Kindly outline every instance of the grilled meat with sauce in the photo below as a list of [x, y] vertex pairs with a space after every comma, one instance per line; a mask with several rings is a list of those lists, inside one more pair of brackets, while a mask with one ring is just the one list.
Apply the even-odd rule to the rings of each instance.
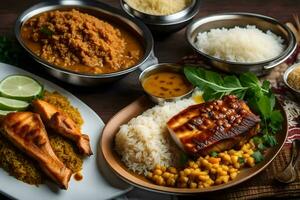
[[218, 152], [233, 148], [236, 145], [245, 143], [248, 139], [257, 134], [259, 130], [259, 125], [260, 119], [257, 115], [253, 114], [245, 102], [232, 95], [224, 96], [222, 100], [217, 100], [191, 106], [181, 112], [170, 119], [167, 123], [168, 130], [175, 141], [185, 152], [193, 156], [206, 155], [213, 151]]
[[68, 186], [68, 183], [72, 174], [71, 170], [66, 167], [57, 157], [51, 147], [45, 128], [39, 115], [34, 113], [28, 112], [17, 112], [8, 114], [3, 120], [1, 124], [1, 131], [5, 137], [11, 141], [14, 145], [34, 159], [38, 162], [42, 170], [62, 188], [67, 190]]
[[42, 100], [34, 100], [32, 103], [33, 108], [35, 112], [40, 114], [42, 119], [46, 126], [50, 127], [51, 128], [57, 133], [74, 141], [75, 141], [81, 153], [85, 155], [89, 156], [93, 154], [91, 149], [90, 144], [89, 136], [81, 133], [80, 129], [71, 118], [66, 115], [60, 111], [55, 107], [47, 102]]

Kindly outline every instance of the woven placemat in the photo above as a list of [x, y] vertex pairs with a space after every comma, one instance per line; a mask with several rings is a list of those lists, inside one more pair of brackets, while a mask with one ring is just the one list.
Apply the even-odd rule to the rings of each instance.
[[[286, 63], [282, 64], [274, 69], [270, 74], [260, 79], [266, 79], [271, 82], [273, 89], [284, 108], [287, 114], [289, 126], [288, 138], [285, 145], [281, 151], [268, 167], [256, 176], [243, 183], [223, 191], [202, 195], [207, 199], [216, 199], [216, 197], [220, 200], [224, 199], [237, 200], [241, 200], [263, 198], [273, 197], [280, 198], [300, 197], [300, 171], [299, 162], [296, 167], [297, 173], [297, 177], [296, 181], [290, 184], [281, 184], [274, 179], [275, 174], [283, 170], [287, 165], [290, 160], [291, 152], [291, 142], [296, 138], [300, 138], [300, 106], [295, 98], [284, 85], [282, 78], [284, 71], [292, 64], [299, 61], [297, 60], [299, 51]], [[187, 56], [182, 59], [181, 64], [188, 64], [199, 65], [207, 67], [197, 55], [190, 55], [192, 56]], [[185, 199], [187, 198], [179, 198], [180, 199]]]

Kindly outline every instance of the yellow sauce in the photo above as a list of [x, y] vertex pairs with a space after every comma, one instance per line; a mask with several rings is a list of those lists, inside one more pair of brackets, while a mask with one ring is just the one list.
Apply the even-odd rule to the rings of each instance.
[[189, 92], [192, 88], [192, 86], [182, 74], [173, 72], [159, 72], [154, 74], [153, 74], [148, 77], [143, 81], [142, 85], [146, 92], [157, 97], [166, 98], [178, 97], [183, 95]]

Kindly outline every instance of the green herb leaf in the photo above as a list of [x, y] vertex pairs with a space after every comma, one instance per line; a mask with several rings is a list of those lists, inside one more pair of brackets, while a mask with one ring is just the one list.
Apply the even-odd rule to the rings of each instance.
[[276, 138], [272, 135], [268, 134], [264, 134], [262, 137], [263, 141], [264, 144], [271, 147], [275, 146], [277, 143]]
[[255, 145], [257, 145], [261, 143], [262, 143], [262, 141], [261, 137], [256, 136], [252, 138], [252, 142], [253, 141]]
[[259, 110], [261, 115], [262, 115], [264, 119], [268, 119], [272, 111], [271, 105], [271, 101], [270, 100], [267, 96], [264, 95], [260, 97], [257, 102], [257, 106]]
[[255, 163], [258, 163], [264, 160], [264, 158], [260, 151], [255, 151], [252, 155], [252, 156], [255, 160]]
[[242, 157], [238, 157], [238, 161], [240, 164], [244, 164], [245, 163], [245, 159]]
[[257, 145], [258, 149], [262, 151], [266, 149], [265, 145], [262, 143], [260, 143]]
[[240, 75], [240, 80], [243, 86], [257, 87], [255, 86], [260, 85], [260, 81], [258, 79], [253, 73], [247, 72]]
[[182, 153], [181, 155], [180, 153], [180, 161], [179, 162], [181, 166], [183, 166], [187, 163], [188, 159], [188, 156], [186, 154]]
[[[239, 96], [243, 96], [244, 92], [247, 88], [243, 87], [239, 84], [236, 84], [236, 79], [234, 83], [229, 85], [228, 83], [230, 79], [231, 80], [235, 78], [231, 77], [225, 79], [228, 79], [225, 85], [224, 81], [225, 82], [219, 74], [214, 72], [194, 67], [188, 67], [188, 66], [184, 68], [184, 72], [186, 77], [192, 84], [196, 86], [200, 89], [204, 90], [204, 99], [207, 100], [212, 100], [217, 98], [221, 98], [222, 96], [236, 92], [239, 92]], [[212, 94], [208, 94], [206, 93], [210, 93], [213, 92]]]
[[270, 117], [270, 126], [272, 130], [273, 133], [275, 133], [282, 128], [282, 123], [284, 119], [280, 111], [279, 110], [275, 110], [271, 112]]
[[40, 32], [49, 37], [53, 35], [53, 31], [48, 28], [49, 27], [44, 26], [40, 28]]
[[218, 153], [214, 151], [213, 151], [209, 154], [213, 157], [217, 157], [218, 155]]

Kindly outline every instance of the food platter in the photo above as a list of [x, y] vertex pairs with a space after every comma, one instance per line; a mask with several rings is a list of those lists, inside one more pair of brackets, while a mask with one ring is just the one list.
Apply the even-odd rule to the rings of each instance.
[[150, 182], [142, 176], [137, 175], [130, 171], [128, 169], [123, 163], [120, 159], [119, 155], [114, 151], [114, 138], [119, 129], [120, 125], [127, 123], [130, 119], [139, 115], [154, 104], [144, 96], [135, 101], [123, 109], [114, 116], [106, 125], [103, 131], [101, 139], [101, 149], [105, 159], [112, 170], [121, 178], [131, 184], [144, 189], [151, 191], [176, 195], [182, 195], [195, 194], [215, 191], [225, 189], [234, 186], [247, 180], [259, 173], [263, 170], [269, 165], [279, 152], [283, 146], [285, 142], [287, 135], [287, 120], [285, 112], [282, 106], [281, 107], [278, 103], [277, 107], [284, 116], [284, 121], [283, 126], [281, 132], [277, 134], [277, 138], [278, 144], [274, 147], [270, 149], [266, 152], [265, 159], [260, 163], [251, 168], [243, 169], [236, 179], [227, 183], [221, 185], [198, 189], [175, 188], [160, 186], [154, 184]]
[[[139, 83], [145, 95], [128, 105], [113, 116], [106, 126], [95, 112], [67, 91], [35, 75], [10, 65], [0, 63], [0, 164], [1, 192], [10, 197], [18, 199], [30, 199], [42, 196], [46, 199], [110, 199], [130, 191], [133, 186], [153, 192], [175, 195], [190, 195], [219, 191], [238, 185], [257, 175], [269, 166], [282, 149], [288, 136], [288, 118], [283, 106], [278, 98], [272, 80], [257, 78], [269, 73], [272, 69], [290, 60], [297, 48], [297, 39], [293, 30], [286, 25], [270, 17], [258, 14], [239, 12], [215, 14], [194, 20], [187, 28], [185, 38], [194, 54], [183, 58], [181, 62], [159, 63], [154, 54], [154, 41], [153, 36], [168, 40], [166, 36], [186, 26], [199, 11], [200, 1], [190, 0], [172, 1], [172, 7], [164, 0], [157, 3], [157, 7], [152, 8], [147, 1], [131, 0], [120, 0], [121, 10], [101, 2], [66, 0], [39, 3], [25, 10], [18, 18], [15, 25], [15, 36], [20, 45], [40, 66], [43, 71], [71, 85], [88, 87], [104, 85], [109, 88], [111, 83], [138, 69], [143, 70], [135, 81], [135, 86]], [[300, 72], [294, 70], [289, 78]], [[4, 55], [10, 60], [16, 56]], [[107, 97], [104, 90], [103, 99]]]
[[[0, 171], [1, 183], [0, 182], [1, 193], [9, 197], [17, 199], [40, 199], [41, 196], [44, 199], [81, 199], [85, 198], [92, 199], [99, 199], [99, 197], [106, 199], [115, 197], [127, 192], [131, 189], [131, 187], [116, 177], [109, 169], [106, 165], [102, 157], [94, 155], [92, 157], [85, 159], [83, 169], [81, 172], [83, 176], [82, 181], [77, 181], [71, 178], [69, 189], [65, 191], [60, 190], [54, 185], [48, 182], [44, 185], [36, 186], [29, 185], [15, 179], [2, 170]], [[44, 79], [18, 68], [4, 63], [0, 63], [1, 78], [14, 74], [18, 74], [30, 76], [43, 84], [48, 91], [57, 91], [66, 96], [74, 106], [78, 108], [84, 119], [83, 131], [89, 134], [92, 149], [95, 154], [97, 151], [98, 141], [102, 130], [104, 126], [104, 124], [97, 114], [93, 111], [85, 104], [67, 91], [52, 83]]]

